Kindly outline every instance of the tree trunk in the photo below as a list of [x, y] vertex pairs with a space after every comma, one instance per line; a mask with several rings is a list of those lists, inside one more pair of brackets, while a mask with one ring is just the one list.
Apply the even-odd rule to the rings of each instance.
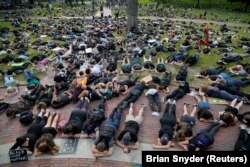
[[197, 4], [196, 7], [198, 8], [200, 5], [200, 0], [197, 0]]
[[127, 6], [127, 13], [128, 19], [127, 17], [128, 29], [130, 32], [131, 28], [133, 28], [137, 29], [138, 23], [138, 1], [136, 0], [128, 0], [127, 3], [128, 3]]
[[250, 2], [246, 2], [245, 8], [245, 12], [247, 12], [248, 7], [249, 3]]

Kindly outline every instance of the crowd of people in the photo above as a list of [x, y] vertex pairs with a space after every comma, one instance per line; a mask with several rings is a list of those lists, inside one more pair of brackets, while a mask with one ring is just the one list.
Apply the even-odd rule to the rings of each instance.
[[[111, 156], [116, 143], [125, 153], [129, 153], [131, 149], [139, 149], [138, 133], [143, 120], [145, 109], [148, 105], [154, 116], [159, 116], [163, 113], [159, 121], [161, 125], [156, 143], [153, 143], [152, 148], [159, 149], [165, 149], [175, 147], [175, 143], [185, 150], [195, 151], [208, 149], [214, 142], [214, 137], [221, 127], [235, 126], [237, 120], [242, 122], [240, 135], [235, 146], [235, 150], [249, 150], [249, 138], [244, 137], [250, 135], [249, 122], [249, 112], [244, 113], [240, 112], [241, 106], [249, 104], [250, 95], [239, 91], [243, 87], [250, 84], [249, 73], [250, 64], [239, 61], [244, 57], [249, 55], [250, 48], [249, 43], [250, 39], [243, 37], [239, 39], [237, 48], [243, 48], [246, 54], [242, 55], [232, 52], [234, 48], [230, 41], [233, 37], [227, 36], [222, 40], [217, 40], [220, 35], [224, 37], [223, 32], [229, 31], [229, 27], [223, 26], [220, 32], [213, 32], [210, 40], [205, 47], [202, 39], [203, 31], [199, 31], [194, 24], [182, 24], [189, 30], [185, 34], [181, 34], [181, 27], [177, 30], [174, 22], [160, 20], [156, 22], [141, 22], [138, 30], [134, 29], [125, 33], [127, 20], [104, 17], [93, 20], [72, 19], [56, 21], [52, 19], [40, 20], [37, 25], [28, 20], [16, 19], [20, 23], [27, 22], [27, 28], [12, 31], [15, 37], [13, 42], [9, 41], [7, 35], [11, 30], [7, 28], [1, 28], [1, 36], [3, 43], [0, 51], [7, 56], [1, 59], [1, 63], [9, 63], [13, 67], [7, 71], [1, 71], [6, 88], [5, 98], [19, 94], [18, 82], [13, 75], [23, 73], [27, 85], [25, 93], [20, 96], [18, 102], [12, 103], [0, 102], [1, 111], [5, 111], [7, 117], [19, 117], [20, 122], [25, 125], [29, 125], [27, 133], [17, 138], [11, 149], [28, 148], [28, 154], [40, 155], [46, 153], [56, 154], [60, 148], [54, 143], [54, 138], [57, 134], [57, 130], [61, 130], [62, 138], [74, 137], [79, 138], [96, 138], [91, 151], [95, 157]], [[189, 103], [183, 103], [183, 115], [177, 119], [176, 102], [192, 91], [187, 80], [189, 68], [199, 62], [201, 53], [208, 56], [211, 48], [217, 48], [222, 56], [223, 61], [230, 59], [227, 63], [236, 62], [237, 66], [232, 66], [229, 71], [225, 71], [225, 65], [218, 62], [218, 67], [210, 68], [199, 73], [197, 77], [208, 78], [207, 85], [200, 87], [194, 98], [198, 101], [193, 106], [193, 111], [189, 115], [187, 107]], [[50, 79], [54, 81], [53, 85], [43, 84], [37, 75], [29, 67], [32, 66], [52, 66], [54, 75]], [[217, 118], [213, 113], [207, 97], [224, 99], [231, 102]], [[67, 123], [58, 128], [58, 121], [61, 114], [57, 111], [70, 103], [74, 105]], [[113, 109], [109, 116], [105, 118], [106, 106], [109, 100], [120, 96], [126, 96]], [[149, 104], [142, 104], [138, 114], [134, 116], [134, 106], [140, 96], [146, 96]], [[192, 127], [196, 125], [196, 121], [207, 122], [208, 128], [202, 130], [197, 134], [192, 133]], [[55, 52], [51, 51], [59, 47], [57, 43], [51, 42], [45, 42], [39, 37], [43, 35], [66, 42]], [[168, 69], [168, 64], [175, 64], [180, 67], [175, 77]], [[130, 112], [126, 115], [124, 129], [119, 133], [120, 126], [124, 112], [128, 107]], [[27, 51], [30, 47], [39, 50], [39, 55], [30, 58]], [[145, 81], [141, 75], [144, 71], [152, 73], [150, 81]], [[125, 37], [118, 40], [114, 38], [113, 32], [124, 33]], [[170, 91], [169, 86], [174, 79], [179, 83], [178, 87]], [[99, 105], [95, 109], [90, 109], [89, 104], [94, 101], [99, 101]], [[30, 37], [26, 33], [33, 33], [38, 37], [34, 42], [30, 42]], [[164, 58], [159, 56], [161, 52], [170, 53], [170, 57]], [[37, 116], [32, 112], [35, 106], [39, 110]], [[189, 50], [195, 50], [198, 54], [190, 55]], [[182, 44], [178, 50], [177, 43]], [[13, 25], [17, 27], [17, 23], [13, 21]], [[230, 58], [236, 56], [240, 59]], [[124, 73], [127, 77], [122, 79]], [[238, 75], [242, 77], [238, 80]], [[227, 51], [229, 47], [231, 51]], [[153, 62], [157, 59], [157, 63]]]

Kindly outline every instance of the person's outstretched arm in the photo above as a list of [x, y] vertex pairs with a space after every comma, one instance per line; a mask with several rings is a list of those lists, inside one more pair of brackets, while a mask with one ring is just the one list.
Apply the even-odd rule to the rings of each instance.
[[110, 147], [108, 151], [106, 151], [99, 153], [93, 155], [97, 158], [102, 157], [104, 157], [111, 156], [113, 153], [113, 147]]
[[165, 145], [162, 145], [159, 138], [157, 139], [157, 143], [152, 145], [152, 148], [157, 149], [164, 149], [165, 148], [166, 149], [172, 147], [170, 146], [174, 146], [174, 143], [171, 141], [167, 141], [169, 142]]

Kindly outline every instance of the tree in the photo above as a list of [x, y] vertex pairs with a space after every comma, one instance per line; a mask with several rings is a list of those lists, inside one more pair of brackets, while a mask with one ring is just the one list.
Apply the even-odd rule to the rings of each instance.
[[137, 29], [138, 23], [138, 0], [127, 0], [127, 12], [128, 20], [127, 18], [128, 26], [128, 30], [130, 31], [132, 29]]
[[200, 0], [197, 0], [196, 8], [197, 7], [201, 6], [200, 5]]
[[250, 4], [250, 0], [229, 0], [227, 1], [232, 3], [235, 2], [240, 2], [244, 4], [245, 4], [245, 8], [244, 11], [246, 12], [248, 8], [248, 7]]

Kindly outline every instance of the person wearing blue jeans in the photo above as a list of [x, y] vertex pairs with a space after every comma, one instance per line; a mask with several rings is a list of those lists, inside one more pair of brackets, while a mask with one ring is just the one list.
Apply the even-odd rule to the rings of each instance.
[[24, 77], [27, 83], [28, 83], [28, 87], [30, 85], [34, 85], [35, 86], [39, 84], [40, 84], [39, 78], [31, 71], [25, 70], [24, 73]]
[[92, 147], [92, 152], [93, 154], [96, 158], [101, 157], [111, 156], [113, 153], [113, 149], [116, 131], [117, 131], [120, 125], [121, 120], [122, 116], [122, 111], [117, 109], [118, 108], [114, 108], [112, 112], [110, 113], [109, 117], [106, 122], [104, 126], [101, 130], [99, 136], [95, 141], [93, 146]]

